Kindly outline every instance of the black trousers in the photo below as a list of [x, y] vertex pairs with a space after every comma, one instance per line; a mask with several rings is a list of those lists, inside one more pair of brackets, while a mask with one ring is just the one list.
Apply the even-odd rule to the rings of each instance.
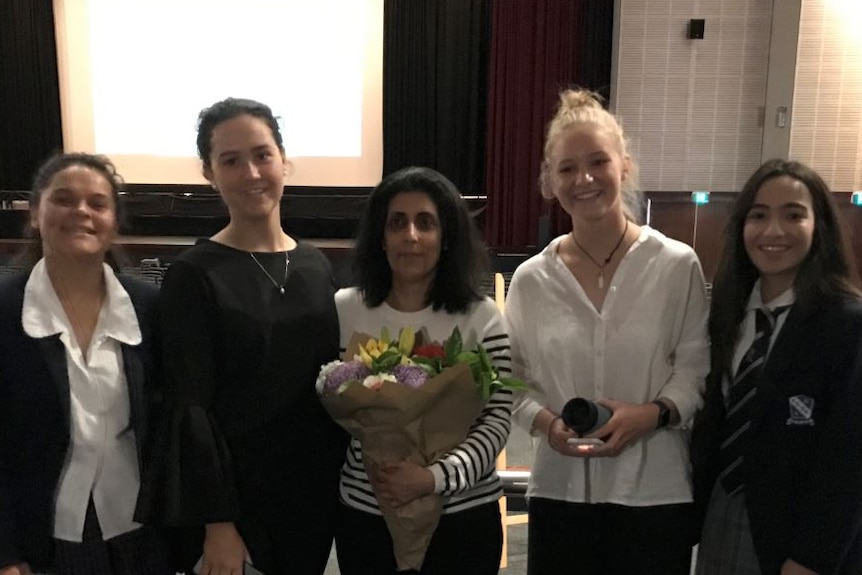
[[690, 528], [692, 518], [692, 504], [637, 507], [609, 504], [593, 504], [573, 503], [533, 497], [529, 502], [528, 553], [528, 575], [628, 575], [636, 573], [640, 575], [689, 575], [691, 566]]
[[255, 567], [267, 575], [289, 574], [294, 575], [320, 575], [324, 573], [333, 542], [333, 536], [331, 524], [324, 522], [288, 520], [255, 520], [240, 520], [238, 527]]
[[[411, 571], [399, 573], [419, 573], [423, 575], [492, 575], [498, 573], [502, 547], [502, 529], [498, 502], [492, 502], [459, 512], [442, 516], [433, 536], [421, 572]], [[336, 548], [341, 575], [386, 575], [398, 573], [393, 553], [391, 538], [382, 517], [352, 509], [342, 504], [336, 533]]]

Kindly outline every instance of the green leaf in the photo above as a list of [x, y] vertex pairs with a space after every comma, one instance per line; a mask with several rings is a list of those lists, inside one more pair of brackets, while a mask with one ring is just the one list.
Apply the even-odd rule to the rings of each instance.
[[446, 341], [444, 346], [445, 358], [445, 365], [451, 366], [456, 364], [458, 355], [462, 352], [463, 346], [462, 337], [458, 326], [455, 326], [451, 335]]
[[432, 376], [439, 374], [442, 370], [439, 358], [434, 358], [414, 357], [412, 360], [414, 364], [421, 368]]
[[491, 394], [491, 383], [490, 379], [482, 378], [482, 385], [481, 390], [483, 399], [488, 400]]
[[484, 348], [480, 345], [477, 345], [477, 350], [482, 369], [482, 371], [492, 375], [492, 379], [496, 379], [496, 374], [492, 363], [488, 354]]
[[399, 364], [401, 359], [401, 354], [393, 350], [393, 353], [386, 352], [377, 358], [378, 372], [387, 371]]
[[472, 375], [475, 382], [480, 385], [484, 382], [485, 378], [485, 374], [482, 372], [478, 361], [474, 361], [469, 363]]
[[392, 343], [392, 342], [388, 328], [384, 325], [381, 330], [380, 340], [378, 341], [384, 342], [388, 344]]
[[529, 389], [525, 382], [519, 379], [510, 377], [505, 377], [498, 380], [502, 387], [514, 390], [522, 391], [526, 391]]

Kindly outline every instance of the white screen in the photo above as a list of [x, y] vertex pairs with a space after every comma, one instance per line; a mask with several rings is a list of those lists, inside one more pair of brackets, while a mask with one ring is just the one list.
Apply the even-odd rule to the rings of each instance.
[[290, 184], [316, 186], [373, 186], [382, 173], [382, 0], [90, 0], [55, 0], [65, 149], [108, 154], [128, 183], [203, 183], [195, 147], [195, 124], [199, 110], [227, 96], [251, 98], [268, 104], [281, 120], [287, 155], [295, 165]]

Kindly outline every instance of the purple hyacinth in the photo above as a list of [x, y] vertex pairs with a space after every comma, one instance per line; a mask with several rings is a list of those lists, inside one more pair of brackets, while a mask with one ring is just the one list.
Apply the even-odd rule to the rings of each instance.
[[389, 371], [397, 380], [401, 384], [413, 388], [417, 388], [424, 384], [428, 376], [427, 372], [417, 366], [409, 365], [397, 365]]
[[337, 366], [327, 375], [324, 387], [324, 394], [330, 394], [337, 393], [339, 389], [345, 382], [352, 381], [362, 382], [367, 376], [371, 374], [371, 370], [359, 361], [348, 361]]

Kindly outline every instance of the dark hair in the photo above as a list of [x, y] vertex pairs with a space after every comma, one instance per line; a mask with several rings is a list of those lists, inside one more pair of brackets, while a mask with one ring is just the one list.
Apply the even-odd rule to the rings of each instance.
[[260, 119], [269, 126], [275, 141], [280, 151], [284, 153], [283, 140], [277, 119], [268, 105], [250, 99], [228, 98], [215, 103], [209, 107], [204, 109], [199, 113], [197, 127], [197, 149], [199, 157], [205, 167], [209, 168], [211, 164], [210, 159], [212, 134], [215, 127], [224, 122], [241, 115], [248, 115]]
[[729, 375], [733, 356], [748, 299], [759, 274], [746, 252], [743, 237], [745, 221], [758, 192], [764, 183], [776, 177], [788, 176], [804, 184], [810, 192], [814, 216], [814, 229], [810, 250], [801, 263], [794, 281], [796, 304], [805, 309], [810, 309], [826, 297], [859, 297], [860, 293], [851, 280], [855, 275], [854, 263], [848, 256], [849, 251], [839, 218], [837, 206], [827, 185], [815, 171], [799, 162], [774, 159], [766, 162], [748, 179], [735, 203], [724, 233], [724, 247], [714, 282], [709, 323], [709, 332], [712, 345], [713, 369]]
[[[38, 167], [33, 179], [30, 198], [31, 209], [40, 205], [44, 193], [50, 186], [57, 174], [70, 167], [77, 166], [89, 169], [101, 175], [109, 183], [114, 202], [115, 216], [118, 227], [122, 227], [124, 215], [119, 195], [125, 184], [112, 162], [105, 156], [80, 152], [57, 153], [49, 157]], [[38, 240], [26, 246], [22, 254], [15, 258], [15, 263], [27, 267], [34, 265], [43, 255], [41, 237], [38, 230], [28, 221], [23, 236]], [[125, 258], [116, 246], [111, 246], [105, 258], [107, 263], [117, 270]]]
[[392, 287], [392, 271], [383, 248], [384, 232], [390, 203], [393, 197], [403, 192], [421, 192], [427, 195], [436, 206], [441, 226], [441, 252], [436, 271], [427, 295], [427, 302], [436, 310], [442, 308], [451, 313], [465, 312], [470, 303], [482, 299], [479, 287], [482, 278], [489, 268], [487, 252], [469, 213], [466, 204], [453, 183], [437, 171], [423, 167], [407, 167], [386, 176], [370, 194], [356, 242], [353, 265], [357, 283], [367, 306], [376, 307], [384, 302]]

